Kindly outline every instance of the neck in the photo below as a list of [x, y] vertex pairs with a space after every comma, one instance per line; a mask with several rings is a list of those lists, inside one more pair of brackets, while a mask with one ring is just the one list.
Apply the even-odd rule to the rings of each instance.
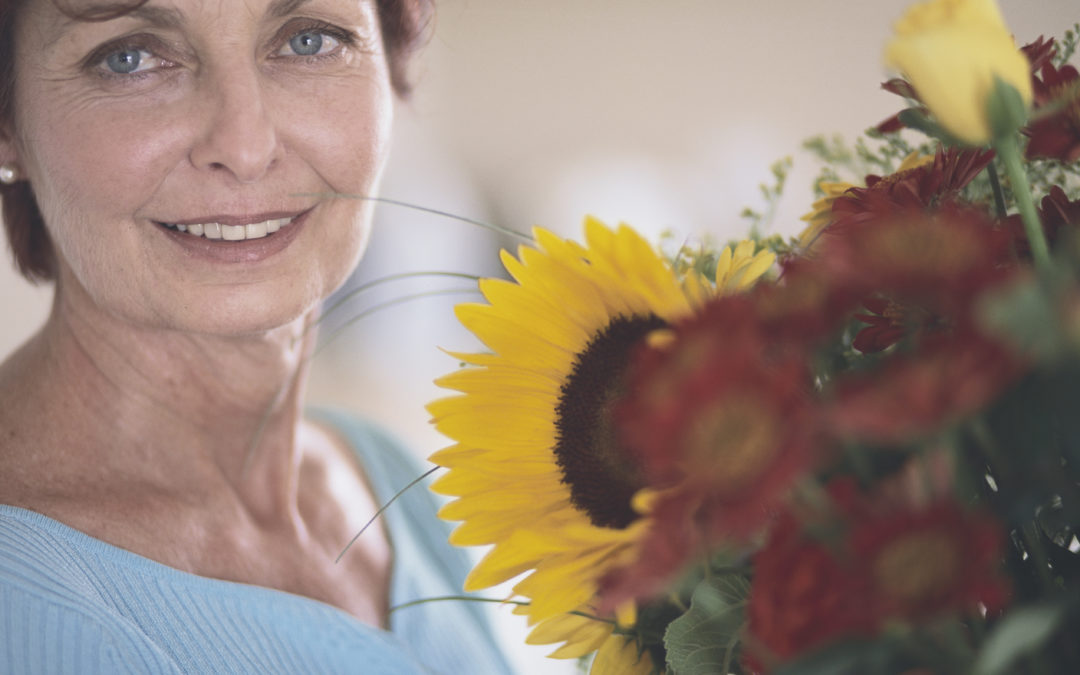
[[0, 372], [0, 391], [19, 396], [5, 424], [19, 423], [36, 441], [35, 452], [65, 453], [55, 465], [83, 477], [95, 475], [103, 489], [116, 489], [116, 481], [195, 496], [234, 495], [256, 521], [271, 522], [295, 518], [300, 457], [299, 436], [305, 363], [312, 340], [305, 334], [311, 315], [271, 331], [239, 336], [213, 336], [134, 326], [98, 311], [89, 303], [73, 303], [59, 292], [51, 317], [42, 332]]

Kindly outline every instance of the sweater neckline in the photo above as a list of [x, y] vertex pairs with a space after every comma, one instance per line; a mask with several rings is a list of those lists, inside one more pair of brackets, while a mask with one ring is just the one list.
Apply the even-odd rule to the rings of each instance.
[[[249, 599], [253, 597], [278, 598], [285, 597], [302, 604], [312, 604], [346, 618], [357, 625], [379, 632], [386, 632], [383, 628], [362, 621], [351, 614], [333, 605], [311, 597], [275, 588], [243, 582], [204, 576], [182, 570], [97, 538], [44, 514], [22, 507], [0, 503], [0, 520], [7, 518], [22, 522], [30, 527], [43, 531], [107, 563], [162, 579], [174, 579], [189, 587], [222, 596], [244, 595]], [[392, 562], [389, 594], [391, 607], [395, 604], [398, 593], [396, 580], [398, 564], [396, 558]]]

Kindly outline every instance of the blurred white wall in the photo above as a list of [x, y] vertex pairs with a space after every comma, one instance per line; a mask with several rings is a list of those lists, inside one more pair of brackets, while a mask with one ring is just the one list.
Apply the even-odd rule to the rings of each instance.
[[[794, 235], [811, 200], [810, 183], [817, 169], [798, 146], [811, 134], [842, 133], [849, 139], [897, 110], [901, 100], [877, 88], [887, 76], [880, 57], [893, 20], [911, 3], [904, 0], [758, 0], [439, 0], [436, 32], [419, 65], [416, 98], [401, 107], [394, 156], [384, 182], [382, 195], [524, 230], [536, 223], [576, 238], [586, 212], [612, 222], [623, 220], [652, 235], [668, 228], [689, 236], [710, 233], [722, 239], [744, 235], [747, 224], [737, 216], [744, 206], [761, 207], [758, 184], [769, 180], [769, 165], [787, 154], [796, 162], [772, 231]], [[452, 303], [471, 297], [464, 294], [412, 301], [380, 312], [345, 329], [317, 360], [310, 391], [313, 402], [345, 405], [380, 420], [425, 456], [444, 442], [427, 427], [423, 404], [438, 394], [430, 379], [457, 366], [435, 346], [467, 351], [477, 346], [453, 321]], [[399, 271], [450, 270], [497, 275], [497, 241], [475, 226], [383, 204], [377, 211], [378, 228], [355, 284]], [[6, 265], [0, 265], [0, 354], [8, 353], [44, 320], [50, 291], [29, 287]], [[1080, 18], [1078, 0], [999, 0], [1004, 14], [1021, 45], [1042, 34], [1058, 36]], [[446, 280], [398, 282], [359, 296], [327, 324], [335, 324], [377, 303], [428, 290], [463, 288], [467, 283]], [[535, 649], [522, 655], [523, 673], [568, 672], [537, 655]]]

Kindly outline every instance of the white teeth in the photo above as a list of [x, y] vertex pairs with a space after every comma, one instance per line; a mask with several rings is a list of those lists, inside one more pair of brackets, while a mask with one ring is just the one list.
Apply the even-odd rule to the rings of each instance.
[[228, 241], [237, 241], [245, 239], [245, 226], [241, 226], [221, 225], [221, 231], [222, 239]]
[[291, 223], [292, 218], [287, 218], [272, 219], [260, 222], [243, 225], [227, 225], [214, 222], [198, 224], [180, 225], [168, 225], [168, 227], [197, 236], [202, 236], [209, 239], [221, 239], [229, 241], [238, 241], [262, 238], [277, 231]]

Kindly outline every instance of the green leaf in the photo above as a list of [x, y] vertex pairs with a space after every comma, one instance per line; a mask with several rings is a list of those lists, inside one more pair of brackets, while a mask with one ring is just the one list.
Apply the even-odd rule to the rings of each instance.
[[1031, 606], [1013, 610], [995, 626], [986, 641], [976, 660], [974, 671], [975, 675], [1000, 675], [1004, 673], [1016, 672], [1012, 667], [1017, 659], [1039, 648], [1055, 633], [1065, 615], [1066, 606], [1059, 603]]
[[744, 619], [743, 608], [749, 588], [749, 582], [740, 575], [726, 575], [701, 581], [694, 590], [689, 611], [669, 624], [664, 639], [669, 669], [678, 675], [722, 675], [730, 672]]
[[847, 641], [831, 645], [816, 651], [805, 657], [782, 666], [773, 671], [774, 675], [883, 675], [895, 671], [890, 666], [889, 659], [891, 652], [887, 644], [882, 641]]
[[955, 139], [944, 129], [933, 120], [923, 111], [917, 108], [907, 108], [898, 114], [899, 120], [907, 127], [921, 132], [932, 138], [941, 140], [947, 145], [960, 145], [960, 142]]

